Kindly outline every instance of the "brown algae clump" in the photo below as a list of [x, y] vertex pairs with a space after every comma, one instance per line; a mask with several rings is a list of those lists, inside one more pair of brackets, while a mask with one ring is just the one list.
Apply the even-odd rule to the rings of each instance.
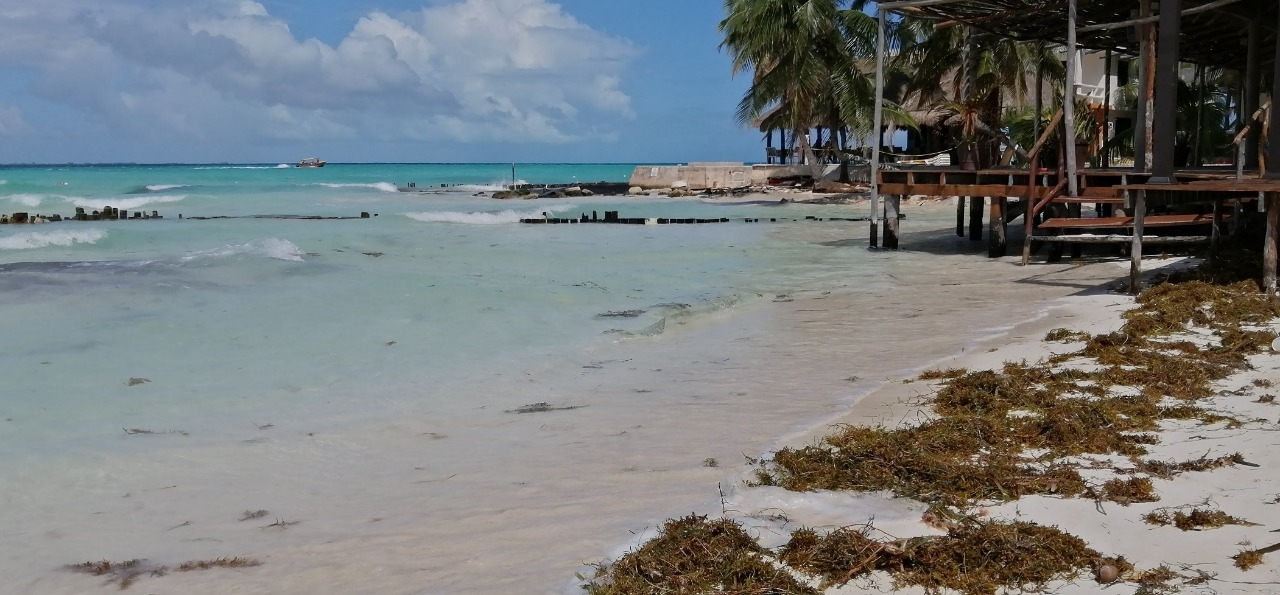
[[756, 543], [737, 523], [727, 519], [711, 520], [704, 516], [693, 515], [665, 523], [659, 536], [627, 554], [608, 567], [602, 567], [596, 580], [584, 586], [590, 595], [625, 595], [693, 594], [717, 592], [734, 593], [783, 593], [799, 595], [818, 595], [818, 591], [802, 583], [786, 571], [766, 560], [767, 551]]
[[1159, 526], [1167, 526], [1171, 525], [1183, 531], [1200, 530], [1216, 528], [1228, 525], [1255, 526], [1257, 524], [1227, 514], [1219, 510], [1209, 510], [1198, 508], [1192, 508], [1188, 511], [1180, 510], [1161, 509], [1147, 514], [1143, 518], [1146, 523]]

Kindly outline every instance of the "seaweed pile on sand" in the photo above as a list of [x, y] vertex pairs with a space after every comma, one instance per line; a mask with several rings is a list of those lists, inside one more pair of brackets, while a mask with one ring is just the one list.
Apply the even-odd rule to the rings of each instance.
[[[1065, 329], [1054, 330], [1044, 340], [1079, 345], [1079, 349], [1038, 362], [1008, 362], [998, 371], [939, 370], [925, 373], [919, 380], [937, 383], [923, 419], [899, 428], [846, 426], [811, 447], [783, 449], [757, 467], [754, 483], [794, 491], [886, 492], [930, 505], [924, 519], [947, 535], [898, 539], [866, 526], [822, 532], [807, 528], [791, 531], [790, 542], [775, 551], [762, 548], [733, 521], [690, 517], [667, 524], [658, 538], [601, 569], [585, 589], [594, 595], [658, 593], [812, 593], [882, 570], [897, 588], [916, 586], [928, 593], [954, 592], [969, 595], [1041, 589], [1053, 581], [1089, 576], [1101, 583], [1127, 582], [1150, 594], [1210, 580], [1204, 572], [1180, 574], [1163, 567], [1140, 572], [1122, 557], [1106, 556], [1058, 528], [984, 518], [985, 508], [1031, 495], [1087, 499], [1124, 506], [1161, 500], [1152, 480], [1251, 463], [1238, 453], [1183, 461], [1156, 460], [1148, 453], [1167, 424], [1180, 422], [1227, 428], [1244, 427], [1255, 421], [1217, 412], [1203, 402], [1220, 394], [1214, 384], [1251, 367], [1248, 357], [1262, 352], [1277, 338], [1280, 298], [1260, 293], [1250, 262], [1226, 254], [1216, 264], [1170, 277], [1140, 295], [1119, 331], [1095, 336]], [[1147, 523], [1199, 530], [1249, 522], [1215, 510], [1178, 506], [1147, 515]], [[1245, 549], [1235, 556], [1237, 567], [1248, 568], [1272, 549]], [[719, 542], [705, 538], [710, 531], [734, 536]]]

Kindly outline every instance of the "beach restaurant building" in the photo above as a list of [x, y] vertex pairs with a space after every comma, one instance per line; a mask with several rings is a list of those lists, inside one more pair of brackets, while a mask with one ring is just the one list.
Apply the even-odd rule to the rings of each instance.
[[[1025, 226], [1023, 261], [1027, 261], [1034, 244], [1079, 246], [1090, 243], [1124, 244], [1132, 252], [1131, 290], [1138, 291], [1144, 243], [1209, 243], [1215, 247], [1222, 233], [1238, 233], [1246, 224], [1261, 228], [1265, 290], [1277, 292], [1277, 234], [1280, 229], [1280, 157], [1267, 159], [1267, 147], [1280, 147], [1280, 123], [1266, 96], [1280, 97], [1280, 0], [901, 0], [878, 4], [881, 27], [876, 72], [878, 90], [874, 129], [881, 130], [885, 78], [885, 17], [891, 13], [935, 20], [1019, 40], [1060, 44], [1065, 50], [1070, 97], [1089, 97], [1113, 104], [1114, 67], [1121, 61], [1135, 63], [1138, 98], [1135, 113], [1129, 113], [1135, 132], [1133, 164], [1117, 165], [1106, 159], [1089, 164], [1073, 147], [1049, 147], [1062, 157], [1042, 168], [1040, 158], [1055, 131], [1076, 131], [1075, 101], [1048, 110], [1037, 101], [1036, 112], [1050, 117], [1031, 148], [1018, 148], [1022, 166], [967, 162], [963, 165], [906, 165], [885, 163], [878, 143], [873, 143], [872, 242], [877, 243], [883, 222], [883, 244], [896, 247], [901, 197], [913, 195], [959, 196], [957, 232], [963, 234], [967, 198], [970, 237], [981, 234], [983, 215], [987, 216], [989, 255], [1002, 257], [1007, 251], [1007, 223], [1022, 214]], [[1186, 64], [1238, 72], [1238, 100], [1233, 107], [1239, 132], [1234, 139], [1232, 163], [1188, 166], [1176, 157], [1178, 134], [1195, 134], [1196, 130], [1179, 130], [1177, 98], [1180, 72]], [[1082, 56], [1104, 54], [1102, 90], [1090, 82], [1098, 78]], [[1108, 118], [1104, 134], [1111, 134], [1114, 118]], [[1081, 205], [1094, 207], [1087, 217]], [[1263, 89], [1264, 78], [1273, 88]]]

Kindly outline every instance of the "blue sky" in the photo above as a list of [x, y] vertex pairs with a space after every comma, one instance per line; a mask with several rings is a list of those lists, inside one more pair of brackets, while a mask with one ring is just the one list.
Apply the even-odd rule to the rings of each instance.
[[314, 155], [336, 162], [679, 162], [709, 160], [756, 161], [764, 154], [760, 133], [736, 125], [732, 113], [749, 80], [731, 78], [729, 58], [718, 50], [722, 3], [717, 0], [195, 0], [0, 0], [0, 163], [127, 162], [281, 162]]

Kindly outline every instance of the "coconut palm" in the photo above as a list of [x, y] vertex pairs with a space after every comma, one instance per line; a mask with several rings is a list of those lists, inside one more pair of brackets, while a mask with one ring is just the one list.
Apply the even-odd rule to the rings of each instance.
[[[978, 121], [995, 130], [1002, 129], [1002, 115], [1006, 106], [1026, 103], [1027, 96], [1034, 90], [1036, 72], [1040, 72], [1044, 81], [1062, 81], [1065, 75], [1064, 67], [1057, 53], [1044, 43], [1016, 41], [962, 26], [940, 25], [933, 21], [915, 18], [904, 18], [896, 32], [902, 49], [895, 58], [894, 67], [908, 76], [905, 94], [908, 103], [921, 110], [944, 104], [953, 115], [951, 123], [961, 130], [961, 141], [975, 142]], [[997, 144], [993, 139], [981, 152], [986, 163], [993, 163]]]
[[[732, 54], [734, 75], [752, 71], [752, 83], [738, 106], [737, 119], [745, 124], [763, 120], [764, 128], [788, 130], [803, 143], [808, 131], [815, 126], [824, 126], [831, 131], [833, 142], [845, 128], [855, 133], [869, 133], [876, 88], [865, 67], [876, 46], [877, 21], [862, 10], [866, 0], [725, 0], [726, 18], [718, 25], [725, 38], [720, 47]], [[889, 116], [907, 122], [905, 115], [892, 104], [888, 110]]]

